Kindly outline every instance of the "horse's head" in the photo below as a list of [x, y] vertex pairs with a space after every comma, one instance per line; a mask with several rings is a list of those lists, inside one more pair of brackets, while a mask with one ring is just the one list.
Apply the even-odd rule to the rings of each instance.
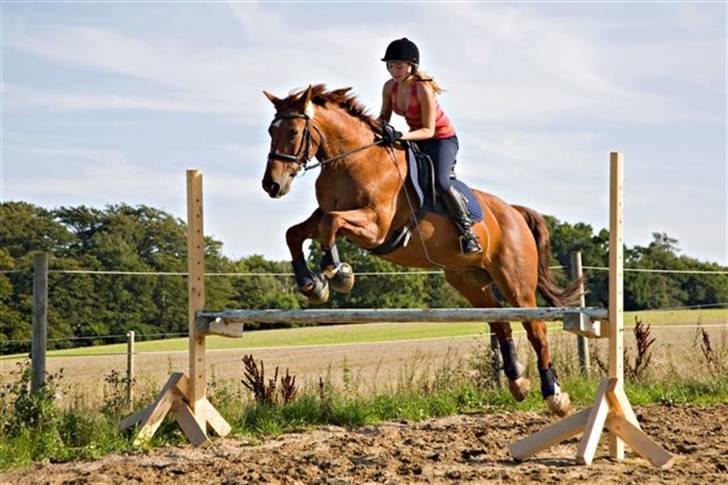
[[[323, 137], [322, 133], [314, 122], [314, 106], [312, 100], [312, 88], [310, 85], [305, 91], [282, 100], [264, 90], [265, 96], [272, 102], [276, 109], [276, 114], [269, 128], [269, 133], [271, 137], [271, 146], [264, 176], [262, 180], [263, 189], [273, 198], [282, 197], [288, 193], [293, 179], [306, 165], [309, 160], [316, 154]], [[317, 137], [312, 136], [312, 129], [317, 132]]]

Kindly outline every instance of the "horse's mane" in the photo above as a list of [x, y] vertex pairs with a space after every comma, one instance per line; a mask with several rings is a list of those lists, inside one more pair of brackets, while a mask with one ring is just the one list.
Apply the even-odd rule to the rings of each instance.
[[[328, 91], [323, 83], [312, 86], [312, 102], [317, 105], [323, 106], [327, 103], [331, 103], [337, 105], [350, 115], [363, 121], [376, 132], [381, 131], [381, 123], [369, 114], [368, 109], [358, 100], [356, 96], [350, 93], [351, 87], [342, 88]], [[284, 99], [280, 101], [280, 108], [284, 109], [295, 103], [297, 99], [306, 89], [300, 89], [292, 92]]]

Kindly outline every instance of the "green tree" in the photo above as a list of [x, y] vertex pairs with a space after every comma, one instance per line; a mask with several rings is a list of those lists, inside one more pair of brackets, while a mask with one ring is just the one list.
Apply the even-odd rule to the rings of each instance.
[[[29, 338], [27, 323], [19, 311], [14, 303], [14, 286], [10, 278], [11, 273], [0, 273], [0, 353], [10, 352], [21, 347], [16, 344], [10, 344], [8, 340], [24, 339]], [[15, 267], [15, 263], [13, 259], [4, 248], [0, 247], [0, 271], [13, 271]]]
[[[601, 230], [598, 234], [594, 234], [592, 226], [582, 223], [570, 224], [559, 220], [551, 216], [545, 216], [551, 235], [552, 264], [562, 265], [565, 271], [555, 272], [562, 287], [568, 284], [570, 280], [571, 262], [571, 253], [581, 250], [582, 256], [582, 265], [586, 267], [608, 267], [609, 231]], [[586, 303], [590, 306], [604, 306], [608, 304], [608, 271], [584, 269], [584, 273], [587, 278], [587, 286]]]
[[55, 220], [50, 211], [24, 202], [5, 202], [0, 205], [0, 238], [1, 246], [10, 257], [14, 258], [16, 262], [21, 261], [29, 268], [33, 253], [38, 251], [55, 252], [73, 243], [76, 236], [61, 223]]
[[[728, 275], [697, 274], [670, 272], [626, 272], [625, 277], [625, 307], [629, 309], [658, 308], [712, 304], [728, 301]], [[726, 271], [715, 263], [704, 263], [697, 260], [680, 254], [678, 241], [663, 233], [654, 233], [652, 242], [646, 247], [636, 246], [629, 251], [627, 260], [629, 267], [660, 270], [705, 271]]]

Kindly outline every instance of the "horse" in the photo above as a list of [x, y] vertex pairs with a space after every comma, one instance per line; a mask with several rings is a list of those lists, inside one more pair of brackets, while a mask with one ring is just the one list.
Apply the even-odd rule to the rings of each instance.
[[[542, 216], [534, 210], [520, 205], [512, 205], [489, 193], [473, 190], [484, 216], [473, 228], [483, 248], [482, 253], [462, 254], [455, 224], [445, 215], [430, 212], [413, 222], [413, 186], [408, 180], [406, 155], [404, 147], [381, 143], [382, 123], [373, 118], [349, 88], [330, 90], [321, 84], [293, 91], [283, 99], [263, 90], [276, 111], [268, 130], [272, 142], [261, 186], [271, 198], [280, 198], [288, 193], [296, 176], [306, 169], [314, 156], [319, 162], [320, 172], [314, 184], [318, 206], [309, 217], [285, 231], [298, 288], [313, 303], [324, 303], [328, 298], [329, 285], [334, 291], [349, 292], [354, 285], [354, 275], [350, 265], [340, 261], [336, 245], [337, 238], [344, 237], [359, 247], [368, 250], [377, 248], [408, 224], [414, 226], [412, 241], [380, 256], [403, 267], [442, 268], [447, 281], [475, 307], [499, 307], [500, 303], [494, 292], [494, 284], [508, 303], [515, 307], [537, 307], [537, 290], [553, 306], [570, 306], [580, 297], [579, 280], [567, 288], [558, 287], [549, 271], [550, 242], [548, 228]], [[546, 326], [543, 321], [522, 321], [530, 342], [536, 354], [542, 394], [549, 410], [560, 416], [566, 415], [570, 407], [569, 394], [561, 391], [550, 357]], [[510, 392], [516, 401], [524, 400], [532, 385], [517, 357], [509, 321], [487, 322], [497, 337]], [[308, 239], [318, 239], [323, 251], [319, 272], [309, 269], [303, 253], [303, 243]]]

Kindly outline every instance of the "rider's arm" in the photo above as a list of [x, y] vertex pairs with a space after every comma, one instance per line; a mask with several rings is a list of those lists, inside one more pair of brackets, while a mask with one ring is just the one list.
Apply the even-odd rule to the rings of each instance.
[[433, 137], [435, 133], [436, 112], [435, 105], [434, 92], [431, 83], [427, 82], [417, 82], [417, 98], [421, 108], [422, 123], [423, 127], [406, 133], [401, 139], [415, 141], [429, 139]]
[[379, 119], [389, 123], [391, 116], [392, 112], [391, 97], [391, 87], [392, 83], [391, 80], [385, 83], [382, 92], [382, 105], [380, 113]]

